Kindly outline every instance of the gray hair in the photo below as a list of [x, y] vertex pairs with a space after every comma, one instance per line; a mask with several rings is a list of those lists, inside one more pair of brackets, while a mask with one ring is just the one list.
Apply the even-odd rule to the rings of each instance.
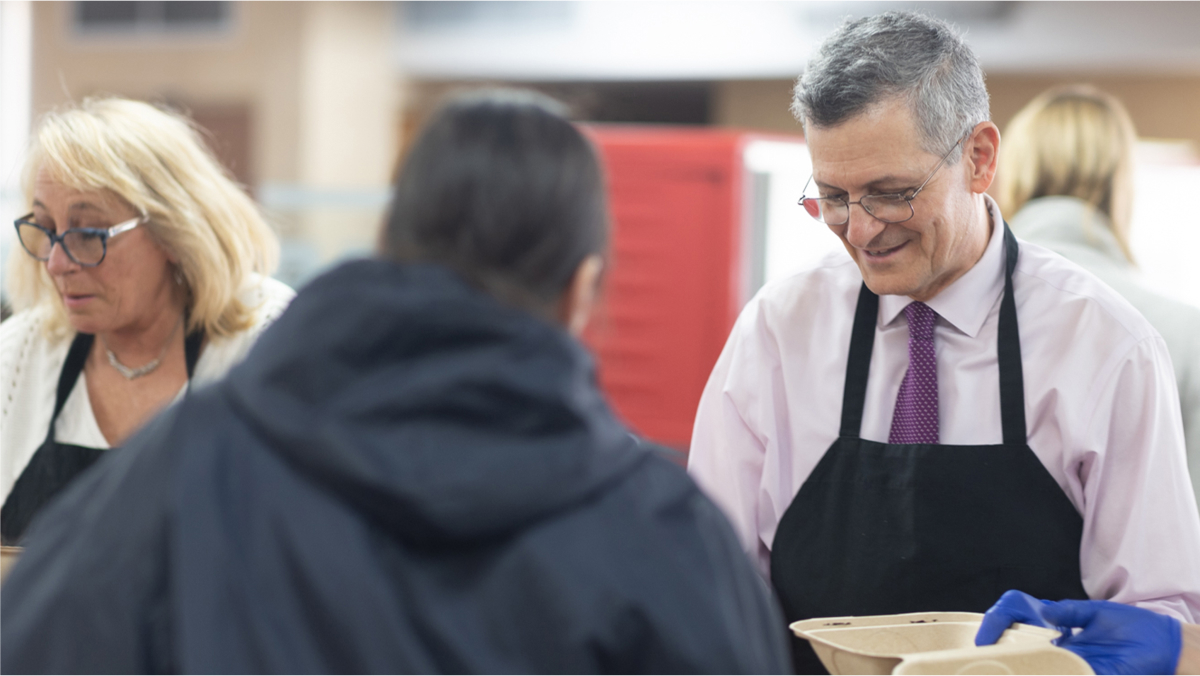
[[973, 52], [951, 26], [942, 20], [911, 12], [891, 11], [874, 16], [847, 20], [820, 47], [795, 86], [791, 111], [806, 128], [811, 124], [820, 127], [835, 126], [865, 111], [869, 107], [893, 96], [905, 99], [916, 118], [925, 150], [942, 155], [979, 123], [990, 119], [989, 100], [981, 68]]

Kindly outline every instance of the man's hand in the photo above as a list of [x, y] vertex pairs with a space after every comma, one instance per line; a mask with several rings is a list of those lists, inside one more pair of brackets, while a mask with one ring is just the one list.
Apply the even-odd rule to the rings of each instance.
[[[976, 637], [976, 645], [990, 645], [1014, 622], [1064, 629], [1064, 636], [1055, 642], [1085, 659], [1097, 674], [1175, 674], [1182, 646], [1181, 624], [1174, 618], [1131, 606], [1105, 601], [1081, 601], [1069, 600], [1058, 602], [1041, 601], [1015, 590], [1009, 590], [986, 614]], [[1079, 633], [1072, 633], [1069, 628], [1080, 628]]]

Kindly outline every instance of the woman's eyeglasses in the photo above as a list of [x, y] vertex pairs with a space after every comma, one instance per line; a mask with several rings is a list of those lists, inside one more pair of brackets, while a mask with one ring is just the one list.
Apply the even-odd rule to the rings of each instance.
[[34, 222], [32, 213], [14, 221], [20, 243], [29, 255], [40, 261], [48, 261], [55, 242], [59, 243], [69, 258], [80, 266], [93, 267], [99, 265], [105, 258], [107, 250], [107, 241], [117, 235], [135, 228], [143, 221], [143, 217], [137, 217], [105, 229], [87, 228], [71, 228], [60, 235]]

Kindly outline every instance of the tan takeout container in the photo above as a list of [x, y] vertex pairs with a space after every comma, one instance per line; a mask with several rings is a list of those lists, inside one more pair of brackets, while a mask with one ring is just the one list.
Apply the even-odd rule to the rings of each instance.
[[975, 647], [974, 638], [984, 615], [976, 613], [935, 613], [931, 612], [875, 616], [820, 618], [792, 623], [789, 628], [798, 636], [809, 640], [818, 656], [831, 674], [1092, 674], [1089, 664], [1075, 654], [1053, 645], [1051, 641], [1059, 635], [1059, 631], [1017, 623], [1005, 632], [995, 646]]
[[22, 551], [22, 547], [4, 546], [0, 546], [0, 582], [7, 578], [8, 573], [17, 560]]

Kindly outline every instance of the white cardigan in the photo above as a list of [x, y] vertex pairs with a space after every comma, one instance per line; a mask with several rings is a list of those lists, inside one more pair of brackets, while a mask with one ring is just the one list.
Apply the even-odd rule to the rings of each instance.
[[[38, 307], [17, 314], [0, 324], [0, 381], [4, 390], [0, 394], [0, 489], [5, 500], [17, 479], [45, 439], [54, 407], [57, 384], [73, 335], [56, 342], [49, 341], [40, 330], [47, 309]], [[247, 330], [226, 338], [210, 339], [204, 348], [195, 367], [192, 384], [199, 385], [219, 379], [246, 355], [262, 331], [281, 314], [295, 294], [291, 288], [276, 280], [256, 275], [238, 298], [249, 307], [255, 308], [254, 322]], [[55, 437], [58, 442], [106, 449], [109, 445], [98, 427], [88, 397], [85, 374], [81, 374], [59, 415]]]

